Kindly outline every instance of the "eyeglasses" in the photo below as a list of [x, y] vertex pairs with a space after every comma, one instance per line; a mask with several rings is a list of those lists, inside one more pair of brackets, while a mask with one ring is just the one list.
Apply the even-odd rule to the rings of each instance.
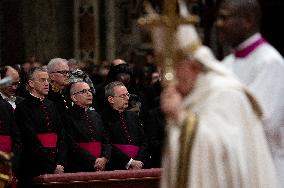
[[65, 76], [70, 75], [70, 71], [64, 70], [60, 71], [55, 71], [50, 73], [59, 73]]
[[40, 78], [38, 79], [32, 79], [32, 81], [37, 82], [39, 82], [41, 84], [46, 84], [47, 83], [48, 85], [49, 81], [49, 78]]
[[129, 99], [131, 95], [130, 93], [125, 93], [127, 94], [123, 94], [118, 96], [114, 96], [112, 97], [116, 97], [123, 98], [124, 99], [128, 97]]
[[72, 94], [73, 95], [80, 94], [84, 94], [89, 93], [87, 92], [93, 93], [92, 90], [93, 89], [84, 89], [82, 90], [81, 90]]
[[15, 82], [11, 83], [11, 86], [17, 86], [21, 83], [19, 82]]

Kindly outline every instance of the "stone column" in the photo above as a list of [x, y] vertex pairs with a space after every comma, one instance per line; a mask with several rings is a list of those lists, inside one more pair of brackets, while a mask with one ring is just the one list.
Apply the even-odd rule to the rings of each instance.
[[112, 60], [115, 58], [116, 54], [116, 38], [115, 31], [116, 26], [115, 22], [118, 21], [117, 17], [115, 1], [117, 0], [108, 0], [108, 3], [105, 3], [105, 15], [107, 15], [105, 19], [106, 21], [106, 56], [107, 60]]
[[2, 41], [2, 37], [3, 23], [3, 14], [2, 5], [2, 1], [0, 1], [0, 65], [3, 65], [2, 58], [2, 45], [3, 45]]
[[27, 58], [34, 54], [43, 63], [47, 63], [51, 58], [58, 57], [69, 58], [73, 55], [73, 51], [72, 47], [73, 43], [73, 29], [72, 25], [73, 19], [73, 5], [72, 1], [68, 0], [47, 0], [26, 0], [22, 5], [23, 25], [25, 44], [25, 53]]
[[99, 50], [100, 43], [99, 32], [99, 0], [75, 0], [74, 9], [74, 46], [75, 58], [87, 62], [94, 62], [92, 63], [98, 62], [100, 57]]

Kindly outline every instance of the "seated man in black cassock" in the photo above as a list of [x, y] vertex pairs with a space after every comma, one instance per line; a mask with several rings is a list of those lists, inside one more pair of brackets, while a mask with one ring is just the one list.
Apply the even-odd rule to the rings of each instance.
[[[22, 146], [21, 145], [21, 139], [20, 132], [16, 123], [14, 115], [14, 110], [10, 103], [3, 99], [1, 95], [0, 96], [0, 151], [9, 154], [13, 153], [13, 156], [11, 160], [12, 164], [12, 170], [13, 178], [15, 178], [18, 172], [18, 168], [19, 160], [20, 155]], [[10, 181], [10, 183], [16, 183], [12, 181]]]
[[103, 111], [102, 115], [104, 124], [110, 135], [112, 146], [112, 151], [111, 158], [109, 163], [110, 169], [141, 169], [146, 166], [149, 157], [148, 152], [148, 143], [146, 137], [145, 137], [143, 128], [138, 116], [137, 113], [131, 111], [127, 111], [128, 103], [130, 94], [129, 94], [127, 89], [122, 82], [115, 81], [108, 84], [105, 88], [105, 96], [109, 104], [109, 106]]
[[93, 97], [92, 92], [89, 85], [86, 82], [81, 81], [71, 84], [70, 93], [71, 99], [74, 104], [71, 108], [68, 109], [68, 113], [64, 115], [65, 129], [68, 135], [69, 143], [70, 148], [68, 156], [68, 164], [66, 170], [70, 172], [89, 171], [100, 171], [105, 170], [105, 166], [107, 162], [110, 158], [111, 152], [111, 146], [109, 142], [108, 134], [105, 132], [102, 120], [100, 115], [91, 108], [89, 108], [92, 104]]
[[63, 173], [64, 171], [65, 153], [63, 128], [60, 115], [57, 110], [55, 103], [45, 98], [49, 90], [49, 77], [47, 71], [42, 68], [33, 68], [28, 75], [28, 88], [30, 95], [21, 102], [16, 108], [15, 113], [16, 120], [21, 132], [23, 145], [22, 155], [20, 160], [19, 187], [31, 187], [32, 179], [33, 177], [44, 174], [57, 173]]

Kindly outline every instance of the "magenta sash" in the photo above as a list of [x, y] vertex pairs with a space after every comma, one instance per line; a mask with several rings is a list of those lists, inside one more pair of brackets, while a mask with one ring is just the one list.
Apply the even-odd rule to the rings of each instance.
[[57, 134], [55, 133], [45, 133], [41, 134], [37, 134], [37, 136], [43, 146], [43, 147], [50, 148], [55, 148], [57, 144]]
[[4, 135], [0, 135], [0, 150], [5, 152], [10, 153], [12, 148], [12, 140], [10, 136]]
[[114, 146], [124, 153], [128, 155], [130, 157], [134, 159], [137, 155], [140, 148], [140, 147], [133, 145], [117, 144], [113, 144], [113, 146]]
[[85, 143], [79, 143], [80, 147], [84, 149], [97, 158], [99, 158], [101, 154], [101, 142], [89, 142]]
[[235, 51], [235, 56], [239, 58], [245, 58], [247, 56], [253, 51], [260, 45], [264, 43], [266, 43], [265, 38], [264, 40], [261, 36], [260, 38], [248, 46], [243, 49]]

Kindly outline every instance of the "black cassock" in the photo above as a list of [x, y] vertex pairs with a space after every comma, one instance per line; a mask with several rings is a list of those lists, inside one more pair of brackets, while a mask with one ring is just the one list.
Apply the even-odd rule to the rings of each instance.
[[49, 91], [47, 96], [47, 100], [48, 99], [52, 101], [56, 104], [57, 110], [61, 113], [66, 112], [66, 111], [71, 105], [71, 100], [69, 94], [68, 94], [70, 90], [68, 87], [68, 89], [66, 88], [62, 90], [60, 90], [56, 87], [50, 84], [49, 87]]
[[94, 166], [95, 162], [98, 157], [104, 157], [108, 160], [110, 159], [111, 151], [111, 146], [109, 140], [109, 135], [105, 131], [101, 117], [96, 111], [88, 109], [86, 112], [84, 108], [74, 105], [73, 107], [69, 108], [68, 113], [64, 114], [63, 118], [64, 120], [66, 135], [68, 142], [69, 149], [68, 154], [68, 162], [66, 170], [70, 172], [89, 171], [95, 171]]
[[0, 150], [5, 152], [8, 153], [13, 153], [12, 163], [13, 173], [17, 175], [18, 169], [19, 159], [21, 151], [21, 139], [20, 132], [16, 124], [15, 118], [14, 115], [14, 111], [12, 107], [7, 101], [3, 99], [1, 95], [0, 96]]
[[66, 155], [63, 126], [61, 122], [61, 118], [59, 113], [57, 110], [55, 103], [47, 99], [40, 101], [40, 99], [30, 95], [20, 103], [15, 110], [15, 114], [16, 120], [22, 134], [22, 140], [23, 144], [22, 155], [20, 162], [20, 167], [19, 184], [23, 187], [30, 186], [31, 180], [33, 177], [44, 174], [53, 173], [57, 165], [65, 165], [65, 159]]
[[[137, 113], [129, 111], [125, 111], [121, 113], [108, 107], [103, 111], [102, 116], [104, 124], [106, 129], [110, 135], [110, 139], [112, 146], [112, 151], [111, 158], [109, 164], [109, 168], [113, 170], [114, 169], [125, 169], [125, 167], [130, 160], [132, 158], [143, 162], [145, 166], [143, 167], [147, 167], [148, 162], [149, 158], [148, 149], [148, 142], [144, 132], [143, 126], [140, 121]], [[131, 146], [129, 150], [134, 151], [133, 147], [137, 147], [139, 148], [136, 154], [131, 155], [126, 153], [124, 149], [120, 146]]]

